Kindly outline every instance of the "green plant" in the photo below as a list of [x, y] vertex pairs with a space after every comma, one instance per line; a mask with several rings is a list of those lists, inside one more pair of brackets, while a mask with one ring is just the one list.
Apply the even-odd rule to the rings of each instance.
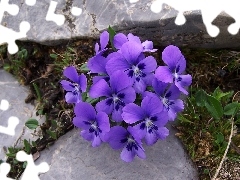
[[[201, 89], [196, 90], [192, 90], [192, 94], [186, 101], [186, 110], [178, 118], [178, 126], [180, 130], [179, 136], [183, 141], [191, 155], [194, 161], [200, 161], [205, 158], [206, 159], [213, 159], [217, 162], [219, 162], [221, 158], [226, 156], [228, 151], [228, 157], [236, 157], [236, 153], [229, 151], [230, 143], [235, 143], [232, 140], [235, 134], [233, 132], [234, 128], [234, 124], [239, 124], [240, 114], [240, 103], [234, 100], [233, 91], [223, 92], [218, 86], [213, 93], [208, 93]], [[221, 168], [222, 160], [219, 167]], [[218, 167], [217, 174], [220, 170]], [[212, 169], [210, 173], [214, 173]], [[238, 155], [238, 160], [240, 160]]]

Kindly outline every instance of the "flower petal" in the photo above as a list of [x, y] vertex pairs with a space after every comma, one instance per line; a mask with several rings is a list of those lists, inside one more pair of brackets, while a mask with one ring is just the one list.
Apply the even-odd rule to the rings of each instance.
[[145, 159], [146, 157], [145, 151], [144, 150], [142, 146], [138, 147], [137, 151], [135, 148], [135, 151], [138, 157], [142, 159]]
[[94, 85], [95, 84], [100, 80], [103, 79], [107, 82], [109, 81], [110, 77], [106, 75], [107, 76], [94, 76], [92, 80]]
[[106, 73], [106, 69], [105, 67], [108, 60], [104, 57], [100, 55], [96, 55], [98, 56], [95, 56], [90, 59], [89, 60], [87, 63], [87, 67], [90, 69], [91, 73]]
[[89, 121], [88, 123], [89, 119], [84, 119], [81, 117], [82, 118], [78, 117], [74, 117], [73, 120], [73, 122], [74, 126], [75, 126], [82, 129], [87, 130], [90, 128], [91, 124]]
[[87, 79], [85, 75], [83, 74], [82, 73], [79, 77], [79, 81], [80, 89], [83, 91], [81, 92], [85, 92], [87, 87]]
[[147, 130], [147, 132], [145, 137], [145, 141], [147, 145], [152, 145], [156, 143], [158, 139], [158, 138], [156, 133], [153, 129], [150, 134]]
[[161, 112], [163, 108], [163, 105], [160, 99], [156, 97], [150, 97], [148, 96], [144, 98], [141, 103], [141, 107], [144, 111], [147, 117], [148, 117], [152, 116]]
[[139, 37], [137, 36], [135, 36], [131, 33], [130, 32], [127, 36], [128, 40], [131, 41], [135, 42], [139, 44], [141, 44], [141, 41]]
[[75, 89], [71, 82], [70, 82], [66, 80], [63, 80], [60, 82], [64, 90], [69, 91], [73, 91]]
[[78, 80], [78, 74], [75, 67], [74, 66], [70, 66], [66, 68], [65, 68], [63, 72], [64, 76], [68, 78], [74, 82], [76, 82], [77, 84]]
[[144, 138], [146, 134], [146, 129], [145, 122], [146, 121], [142, 122], [132, 127], [131, 132], [132, 136], [135, 138], [140, 139]]
[[169, 130], [165, 127], [159, 127], [157, 131], [158, 138], [162, 140], [166, 138], [169, 134]]
[[179, 89], [176, 85], [172, 84], [166, 92], [165, 97], [170, 100], [174, 100], [178, 99], [181, 93], [179, 90]]
[[147, 40], [143, 42], [142, 45], [144, 49], [143, 52], [155, 52], [159, 49], [153, 49], [153, 43], [154, 42], [150, 41]]
[[95, 138], [94, 137], [93, 133], [90, 133], [89, 130], [82, 130], [80, 133], [80, 134], [84, 139], [88, 141], [91, 141]]
[[128, 87], [120, 91], [119, 91], [117, 95], [121, 97], [120, 99], [126, 104], [134, 102], [136, 98], [136, 94], [134, 89], [130, 86], [131, 87]]
[[65, 96], [65, 99], [67, 103], [78, 103], [82, 101], [82, 99], [80, 94], [75, 94], [71, 92], [67, 92]]
[[167, 66], [160, 66], [156, 69], [155, 73], [155, 77], [160, 81], [167, 83], [172, 83], [173, 81], [173, 76], [170, 70]]
[[103, 31], [105, 32], [101, 33], [100, 37], [100, 41], [101, 49], [102, 51], [105, 47], [106, 48], [107, 45], [109, 40], [109, 33], [107, 31]]
[[113, 110], [113, 103], [112, 98], [109, 98], [105, 99], [101, 101], [96, 104], [96, 108], [97, 112], [101, 112], [101, 111], [106, 113], [107, 114], [111, 114]]
[[165, 89], [167, 88], [168, 84], [169, 83], [164, 83], [164, 82], [157, 80], [159, 79], [154, 78], [152, 82], [152, 87], [153, 85], [154, 90], [158, 96], [164, 96]]
[[138, 67], [143, 67], [143, 69], [141, 69], [143, 72], [148, 73], [155, 71], [157, 66], [157, 63], [154, 57], [153, 56], [149, 56], [139, 62], [138, 65]]
[[97, 136], [93, 135], [92, 147], [96, 147], [100, 146], [102, 141], [99, 135]]
[[111, 128], [109, 133], [109, 137], [108, 141], [110, 146], [114, 149], [118, 149], [123, 148], [126, 144], [126, 142], [121, 141], [126, 138], [127, 138], [128, 133], [126, 129], [121, 126], [115, 126]]
[[95, 53], [98, 54], [99, 53], [99, 49], [100, 47], [98, 43], [96, 43], [95, 46]]
[[128, 87], [132, 86], [132, 82], [130, 78], [127, 75], [127, 74], [121, 71], [117, 71], [111, 75], [110, 78], [110, 83], [113, 93], [116, 93]]
[[133, 41], [129, 41], [129, 42], [124, 43], [121, 48], [122, 55], [123, 55], [125, 59], [130, 63], [128, 64], [135, 65], [139, 62], [137, 62], [139, 56], [143, 50], [143, 49], [142, 45]]
[[128, 41], [128, 40], [126, 36], [126, 35], [123, 34], [123, 33], [119, 33], [115, 35], [113, 41], [114, 46], [116, 49], [120, 49], [122, 45]]
[[122, 55], [122, 54], [115, 52], [115, 56], [110, 58], [108, 62], [106, 64], [106, 70], [109, 75], [110, 75], [119, 70], [123, 71], [129, 69], [131, 66], [127, 61]]
[[156, 119], [153, 123], [159, 127], [162, 127], [166, 125], [169, 119], [168, 114], [166, 111], [162, 111], [162, 112], [153, 116], [154, 117], [151, 117]]
[[183, 87], [189, 86], [192, 82], [192, 76], [190, 75], [179, 75], [179, 78], [181, 78], [181, 80], [175, 80], [175, 84], [179, 89], [179, 90], [185, 94], [186, 95], [188, 95], [188, 93], [186, 89]]
[[162, 54], [162, 58], [165, 64], [169, 65], [168, 66], [172, 71], [176, 69], [176, 66], [179, 61], [183, 56], [181, 52], [178, 47], [171, 45], [168, 46], [163, 50]]
[[96, 83], [92, 85], [89, 91], [89, 94], [91, 98], [106, 97], [112, 96], [111, 95], [111, 89], [108, 84], [103, 78], [102, 80], [100, 80]]
[[114, 109], [112, 113], [112, 117], [113, 121], [119, 122], [123, 121], [123, 119], [121, 115], [122, 113], [122, 108], [120, 108], [117, 110]]
[[133, 86], [136, 92], [137, 93], [141, 94], [145, 91], [147, 86], [141, 77], [139, 81], [135, 80], [137, 81], [135, 81]]
[[125, 146], [122, 151], [120, 155], [121, 159], [126, 162], [130, 162], [134, 159], [135, 155], [135, 151], [134, 150], [130, 150], [126, 147], [128, 146]]
[[135, 123], [136, 122], [144, 119], [145, 118], [144, 109], [143, 109], [137, 105], [133, 103], [130, 103], [126, 105], [123, 109], [122, 117], [125, 122], [131, 124]]
[[81, 102], [77, 104], [76, 105], [74, 108], [74, 112], [76, 116], [83, 119], [84, 120], [95, 120], [96, 112], [92, 105], [88, 103], [84, 102]]
[[169, 105], [169, 106], [173, 111], [178, 113], [179, 112], [183, 111], [184, 107], [184, 104], [182, 100], [178, 99], [172, 102], [174, 103]]
[[98, 112], [96, 116], [96, 120], [98, 124], [98, 125], [102, 132], [109, 132], [110, 130], [110, 126], [109, 119], [108, 115], [104, 112], [99, 112], [99, 114]]
[[186, 61], [183, 55], [182, 55], [177, 64], [176, 65], [176, 73], [180, 74], [184, 72], [186, 68]]

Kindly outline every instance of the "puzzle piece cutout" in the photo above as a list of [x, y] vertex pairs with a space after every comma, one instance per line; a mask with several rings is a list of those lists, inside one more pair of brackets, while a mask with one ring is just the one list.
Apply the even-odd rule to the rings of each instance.
[[[12, 136], [16, 135], [15, 134], [15, 129], [16, 127], [19, 123], [19, 119], [17, 117], [11, 116], [8, 120], [8, 127], [6, 127], [0, 126], [0, 133], [2, 133]], [[6, 111], [9, 107], [9, 102], [6, 100], [2, 100], [0, 106], [0, 110]]]
[[[7, 28], [0, 24], [0, 44], [8, 43], [8, 52], [11, 54], [13, 54], [17, 52], [18, 51], [18, 47], [15, 42], [18, 38], [19, 39], [27, 37], [26, 33], [30, 30], [30, 25], [28, 22], [24, 21], [22, 21], [19, 26], [20, 32], [16, 32], [11, 29]], [[14, 16], [18, 14], [19, 10], [19, 8], [17, 5], [13, 4], [9, 4], [9, 0], [1, 0], [0, 3], [0, 23], [1, 23], [3, 16], [5, 11]], [[28, 3], [32, 4], [30, 2], [30, 0], [27, 0]]]
[[45, 162], [40, 163], [42, 164], [36, 165], [35, 164], [33, 158], [34, 157], [30, 154], [29, 156], [26, 152], [22, 151], [19, 151], [16, 156], [16, 158], [17, 160], [22, 162], [27, 161], [27, 164], [26, 168], [23, 173], [21, 180], [40, 180], [39, 176], [37, 176], [41, 173], [46, 173], [50, 169], [49, 165]]
[[[22, 175], [22, 176], [21, 180], [40, 180], [39, 176], [37, 176], [41, 173], [45, 173], [50, 170], [48, 169], [50, 168], [48, 164], [46, 162], [42, 162], [42, 163], [36, 166], [34, 163], [34, 162], [33, 158], [31, 154], [29, 155], [23, 151], [19, 151], [16, 156], [16, 159], [21, 162], [23, 162], [27, 161], [27, 165]], [[7, 175], [10, 171], [10, 165], [7, 163], [3, 163], [1, 164], [0, 165], [0, 180], [15, 180], [11, 178], [6, 177], [8, 176]]]
[[46, 17], [46, 21], [53, 21], [59, 26], [63, 25], [65, 20], [65, 19], [64, 15], [59, 14], [55, 14], [55, 11], [57, 6], [57, 2], [55, 1], [51, 1], [49, 7]]
[[10, 171], [10, 167], [11, 169], [10, 164], [6, 163], [1, 163], [0, 166], [0, 180], [14, 180], [14, 179], [7, 177], [7, 175]]
[[29, 6], [34, 6], [36, 4], [36, 0], [26, 0], [25, 3]]
[[182, 1], [176, 0], [156, 0], [152, 3], [151, 8], [151, 10], [155, 13], [159, 13], [162, 9], [162, 4], [166, 4], [179, 11], [179, 12], [176, 18], [175, 23], [178, 25], [183, 25], [186, 21], [186, 19], [183, 13], [186, 11], [195, 10], [201, 10], [203, 21], [206, 27], [207, 31], [210, 36], [215, 37], [219, 34], [220, 31], [218, 27], [212, 24], [212, 23], [217, 16], [223, 11], [235, 19], [235, 23], [231, 24], [228, 28], [228, 32], [233, 35], [235, 35], [238, 33], [240, 26], [240, 12], [239, 10], [238, 1], [232, 0], [210, 0], [212, 1], [204, 0], [180, 0]]

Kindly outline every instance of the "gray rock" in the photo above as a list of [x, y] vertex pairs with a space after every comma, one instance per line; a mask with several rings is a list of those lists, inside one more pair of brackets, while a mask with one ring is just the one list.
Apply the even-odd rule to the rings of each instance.
[[126, 179], [131, 180], [144, 180], [148, 179], [157, 180], [197, 180], [198, 178], [196, 169], [190, 161], [184, 150], [182, 145], [174, 134], [176, 132], [170, 127], [170, 134], [165, 141], [159, 141], [153, 146], [145, 147], [147, 157], [144, 161], [136, 157], [132, 163], [124, 163], [120, 158], [120, 151], [116, 151], [106, 144], [101, 144], [101, 146], [97, 148], [92, 148], [91, 143], [79, 137], [79, 130], [75, 129], [72, 130], [63, 136], [52, 146], [42, 151], [40, 158], [36, 161], [36, 165], [42, 162], [47, 162], [50, 166], [50, 170], [46, 173], [40, 175], [41, 180], [69, 179], [67, 180], [88, 179], [109, 180], [111, 179], [122, 180]]
[[8, 121], [9, 117], [14, 116], [18, 118], [20, 123], [16, 126], [15, 131], [15, 135], [13, 136], [8, 135], [1, 133], [0, 134], [0, 159], [5, 159], [5, 152], [4, 152], [8, 147], [12, 146], [21, 147], [23, 146], [23, 142], [22, 142], [24, 139], [29, 140], [33, 140], [37, 139], [37, 136], [32, 136], [33, 131], [25, 127], [25, 122], [30, 118], [35, 118], [39, 120], [39, 124], [40, 124], [45, 121], [44, 117], [41, 119], [35, 115], [36, 111], [34, 106], [30, 104], [25, 104], [25, 99], [28, 95], [28, 89], [25, 87], [20, 85], [18, 82], [12, 75], [1, 69], [0, 70], [0, 102], [3, 98], [4, 99], [8, 101], [10, 105], [9, 109], [5, 111], [0, 110], [0, 126], [7, 127], [8, 127]]
[[[164, 46], [171, 44], [182, 46], [212, 48], [235, 48], [240, 47], [240, 37], [239, 33], [234, 36], [228, 33], [227, 27], [235, 21], [232, 18], [226, 14], [221, 14], [214, 20], [213, 24], [217, 25], [220, 29], [220, 33], [215, 39], [209, 36], [203, 23], [200, 11], [190, 11], [185, 13], [187, 21], [184, 25], [180, 26], [175, 25], [174, 21], [178, 13], [179, 12], [171, 8], [165, 8], [159, 13], [153, 13], [150, 9], [153, 0], [138, 1], [137, 3], [132, 4], [127, 0], [107, 0], [99, 2], [98, 0], [54, 0], [58, 3], [56, 9], [55, 13], [64, 15], [66, 19], [64, 25], [59, 26], [54, 22], [45, 20], [50, 0], [45, 0], [37, 1], [35, 5], [31, 7], [26, 5], [23, 0], [12, 0], [11, 3], [19, 5], [20, 11], [17, 16], [12, 16], [6, 13], [1, 23], [3, 25], [16, 31], [19, 31], [19, 23], [24, 20], [29, 22], [31, 24], [31, 28], [27, 34], [27, 38], [25, 40], [33, 41], [47, 45], [53, 45], [61, 43], [63, 40], [67, 40], [79, 38], [98, 38], [100, 33], [110, 25], [118, 32], [128, 33], [130, 32], [141, 37], [142, 40], [152, 40], [157, 44]], [[73, 16], [70, 11], [73, 6], [82, 8], [82, 14], [79, 16]]]

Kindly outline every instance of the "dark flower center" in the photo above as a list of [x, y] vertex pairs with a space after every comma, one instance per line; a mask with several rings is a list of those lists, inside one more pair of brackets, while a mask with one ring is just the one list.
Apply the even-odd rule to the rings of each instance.
[[94, 134], [96, 137], [99, 136], [100, 133], [102, 133], [102, 131], [98, 126], [96, 121], [89, 121], [91, 122], [87, 121], [85, 121], [83, 122], [87, 125], [90, 125], [89, 132], [90, 133], [94, 133]]
[[170, 106], [174, 104], [174, 102], [166, 98], [166, 95], [163, 99], [162, 97], [162, 102], [165, 107], [167, 110], [168, 112], [170, 108]]
[[133, 76], [137, 79], [135, 80], [139, 82], [141, 78], [146, 76], [146, 74], [141, 70], [144, 70], [146, 65], [143, 63], [141, 63], [135, 66], [134, 65], [129, 69], [128, 76], [132, 78]]

